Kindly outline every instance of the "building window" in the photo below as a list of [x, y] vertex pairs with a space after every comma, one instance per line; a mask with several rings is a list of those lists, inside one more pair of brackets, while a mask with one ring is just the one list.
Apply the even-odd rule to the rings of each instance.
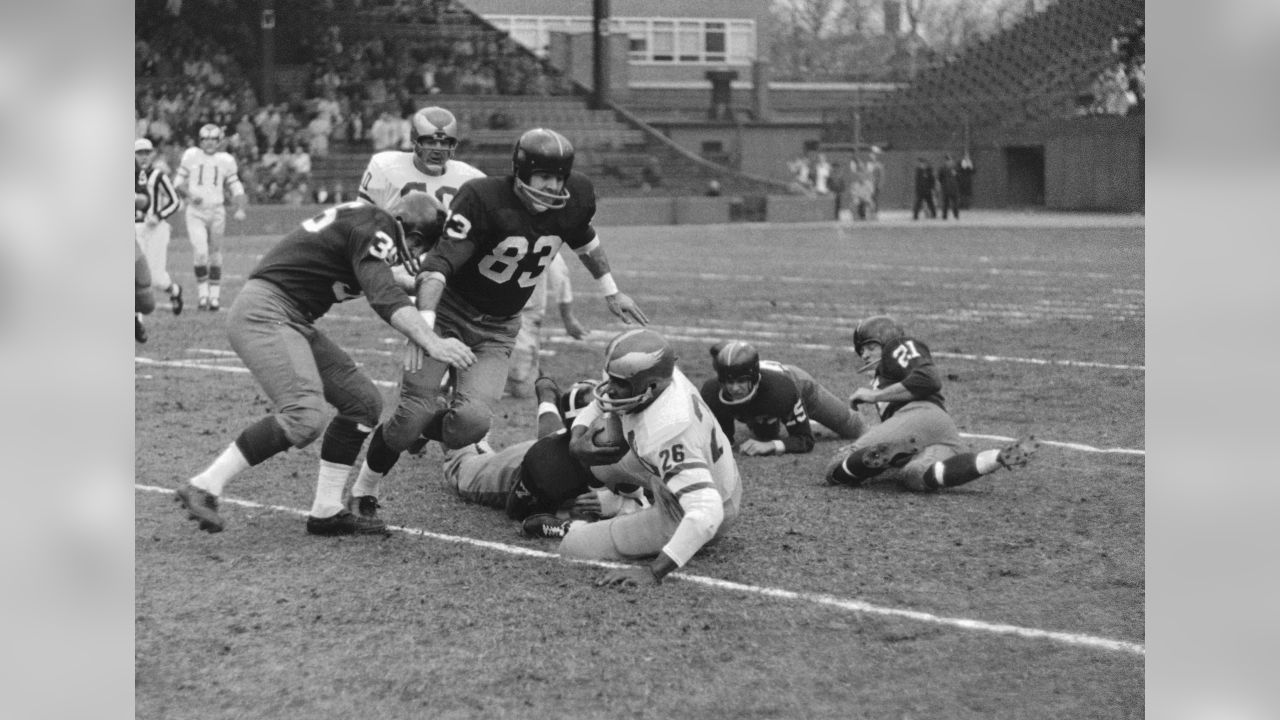
[[[755, 60], [755, 20], [667, 19], [633, 18], [612, 18], [610, 32], [627, 35], [629, 56], [632, 62], [645, 63], [747, 65]], [[552, 31], [563, 31], [577, 33], [593, 31], [590, 17], [548, 16], [485, 16], [494, 26], [509, 33], [512, 39], [545, 58]]]
[[655, 62], [673, 62], [675, 58], [675, 34], [674, 23], [669, 21], [653, 21], [652, 26], [652, 51], [649, 59]]

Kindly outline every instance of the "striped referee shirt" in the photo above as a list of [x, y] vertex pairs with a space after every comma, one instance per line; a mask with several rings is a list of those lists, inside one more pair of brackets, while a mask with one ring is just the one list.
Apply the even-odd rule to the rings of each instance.
[[145, 221], [147, 213], [153, 213], [159, 220], [165, 220], [179, 209], [181, 202], [171, 181], [163, 169], [154, 165], [148, 170], [143, 170], [135, 161], [135, 194], [146, 194], [148, 201], [148, 210], [144, 211], [135, 210], [135, 224]]

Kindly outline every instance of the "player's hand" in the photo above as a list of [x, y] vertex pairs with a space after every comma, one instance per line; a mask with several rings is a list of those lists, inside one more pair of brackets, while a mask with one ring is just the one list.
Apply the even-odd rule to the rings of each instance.
[[239, 221], [243, 221], [246, 217], [246, 213], [244, 209], [238, 208], [235, 212], [233, 216], [235, 220]]
[[637, 567], [633, 566], [612, 570], [599, 578], [594, 584], [598, 587], [611, 586], [620, 587], [645, 587], [659, 584], [659, 580], [647, 566]]
[[870, 404], [875, 402], [874, 397], [875, 391], [868, 387], [858, 387], [849, 398], [850, 407], [856, 410], [859, 404], [867, 403]]
[[641, 325], [648, 325], [648, 319], [646, 315], [631, 298], [624, 293], [618, 292], [605, 298], [609, 310], [626, 324], [630, 324], [633, 320]]
[[457, 338], [441, 338], [435, 335], [425, 349], [432, 358], [449, 364], [460, 369], [464, 369], [471, 366], [476, 360], [475, 354], [467, 345]]
[[598, 518], [603, 516], [603, 510], [601, 502], [595, 491], [591, 490], [579, 495], [575, 498], [571, 508], [571, 513], [578, 515]]
[[567, 334], [575, 340], [579, 340], [586, 336], [587, 331], [576, 318], [572, 318], [565, 321], [565, 329]]
[[739, 451], [743, 454], [749, 456], [763, 456], [772, 455], [777, 453], [777, 447], [770, 441], [764, 441], [753, 439], [746, 439], [740, 444]]

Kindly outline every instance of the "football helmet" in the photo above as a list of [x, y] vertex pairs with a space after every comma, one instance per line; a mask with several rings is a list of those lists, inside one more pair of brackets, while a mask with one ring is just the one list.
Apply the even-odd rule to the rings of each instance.
[[[892, 342], [905, 337], [905, 332], [895, 319], [886, 315], [879, 315], [862, 319], [854, 330], [854, 352], [865, 360], [864, 349], [868, 344], [875, 343], [882, 349]], [[863, 373], [878, 364], [879, 358], [869, 360], [856, 370]]]
[[566, 428], [571, 427], [576, 416], [591, 403], [594, 397], [594, 391], [599, 382], [595, 380], [583, 380], [574, 383], [569, 389], [560, 395], [558, 402], [559, 409]]
[[613, 339], [606, 348], [604, 374], [606, 379], [594, 388], [593, 396], [604, 411], [625, 414], [639, 412], [653, 402], [672, 382], [677, 357], [666, 339], [656, 332], [645, 327], [624, 332]]
[[558, 176], [566, 182], [572, 170], [574, 159], [574, 147], [564, 136], [555, 131], [543, 128], [535, 128], [522, 134], [515, 145], [512, 164], [516, 191], [538, 211], [565, 208], [570, 196], [568, 190], [562, 185], [558, 192], [534, 188], [529, 183], [534, 172], [542, 172]]
[[[760, 364], [759, 353], [750, 343], [739, 341], [723, 341], [711, 347], [712, 364], [720, 384], [719, 399], [727, 405], [734, 405], [747, 402], [755, 396], [760, 380]], [[744, 381], [748, 383], [745, 393], [741, 394], [730, 392], [729, 383], [737, 384]]]
[[416, 162], [428, 175], [439, 176], [445, 172], [447, 161], [452, 157], [459, 140], [457, 120], [451, 112], [441, 107], [432, 106], [420, 109], [411, 118], [414, 151]]
[[387, 209], [397, 222], [398, 230], [396, 241], [396, 249], [407, 271], [415, 276], [421, 271], [422, 256], [435, 245], [443, 229], [445, 211], [441, 204], [430, 194], [419, 191], [412, 191], [398, 197]]
[[198, 134], [200, 147], [210, 154], [217, 150], [224, 137], [223, 130], [217, 124], [209, 123], [201, 127]]

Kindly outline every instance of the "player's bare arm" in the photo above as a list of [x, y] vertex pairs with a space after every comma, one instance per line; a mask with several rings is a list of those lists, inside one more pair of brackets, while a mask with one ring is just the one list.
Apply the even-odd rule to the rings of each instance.
[[610, 271], [608, 259], [602, 247], [597, 245], [588, 251], [579, 253], [578, 257], [584, 266], [599, 283], [610, 311], [629, 325], [633, 320], [641, 325], [648, 325], [648, 317], [630, 297], [619, 291]]
[[434, 331], [435, 309], [443, 292], [445, 281], [444, 276], [437, 272], [421, 273], [415, 280], [416, 296], [416, 307], [399, 309], [395, 315], [405, 313], [403, 317], [406, 327], [393, 324], [412, 341], [406, 346], [405, 369], [410, 372], [417, 372], [422, 366], [425, 355], [461, 368], [469, 367], [476, 360], [473, 351], [460, 340], [453, 338], [440, 338]]

